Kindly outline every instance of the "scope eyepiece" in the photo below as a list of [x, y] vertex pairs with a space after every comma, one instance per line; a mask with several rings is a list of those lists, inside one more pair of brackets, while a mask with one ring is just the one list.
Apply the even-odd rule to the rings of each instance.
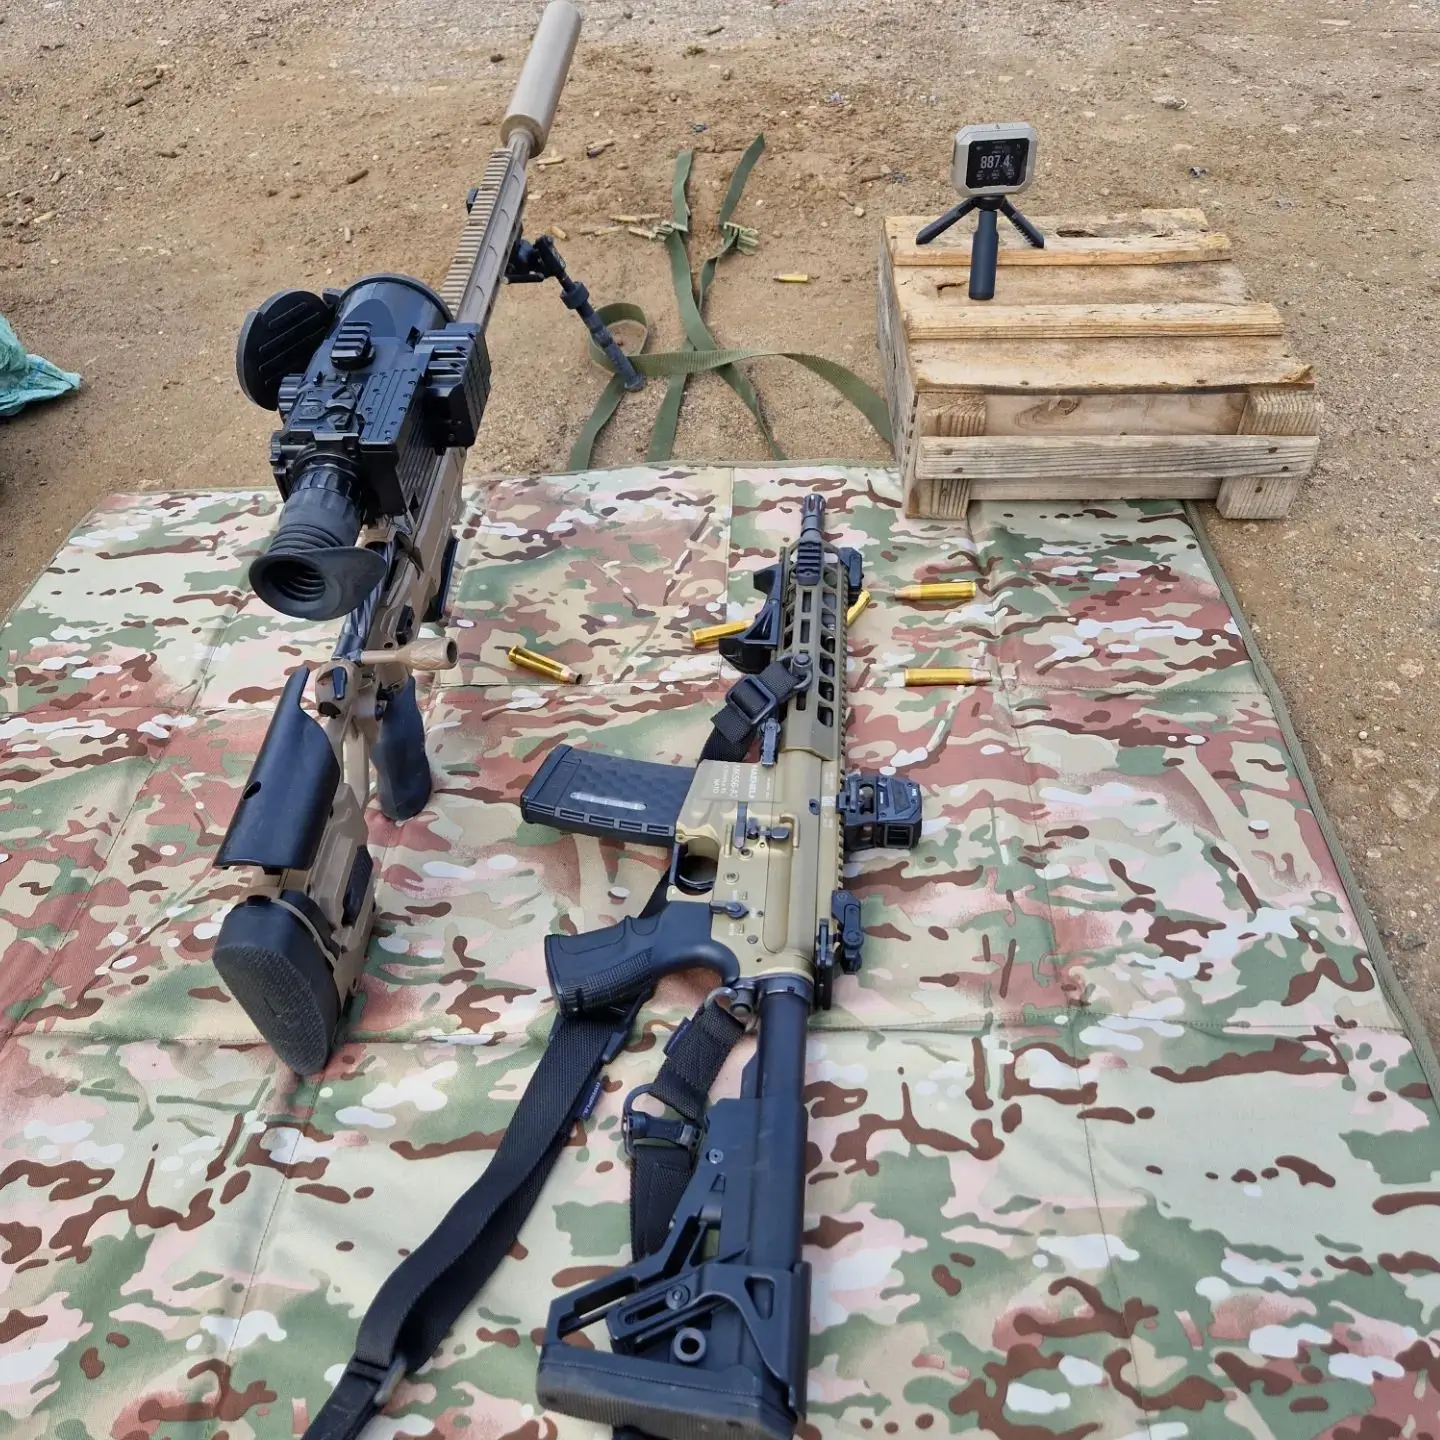
[[378, 552], [355, 546], [362, 524], [357, 481], [336, 465], [322, 460], [305, 468], [291, 489], [267, 552], [250, 565], [249, 582], [261, 600], [280, 613], [299, 619], [328, 620], [341, 617], [357, 607], [384, 578], [387, 564]]

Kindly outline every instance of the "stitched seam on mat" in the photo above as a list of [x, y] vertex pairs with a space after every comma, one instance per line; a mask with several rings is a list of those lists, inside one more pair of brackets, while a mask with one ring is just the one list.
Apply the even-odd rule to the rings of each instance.
[[[79, 917], [89, 911], [84, 902], [91, 896], [94, 886], [93, 880], [80, 891], [74, 892], [76, 903], [65, 929], [48, 956], [49, 962], [42, 976], [38, 977], [38, 984], [52, 979], [60, 951], [74, 934]], [[99, 880], [105, 871], [116, 843], [124, 831], [138, 804], [139, 800], [158, 769], [161, 755], [150, 762], [150, 767], [117, 825], [95, 872], [95, 880]], [[0, 1048], [16, 1035], [25, 1019], [44, 999], [36, 994], [26, 1004], [24, 1012], [0, 1029]], [[45, 1033], [35, 1027], [25, 1033]]]
[[[261, 1265], [280, 1205], [291, 1183], [292, 1176], [282, 1173], [280, 1185], [256, 1247], [251, 1271], [237, 1316], [236, 1329], [226, 1347], [221, 1363], [229, 1369], [234, 1354], [242, 1320], [248, 1312], [249, 1303], [260, 1271]], [[294, 1117], [302, 1125], [314, 1118], [314, 1100], [303, 1110], [298, 1106], [289, 1107]], [[216, 1424], [225, 1418], [218, 1415], [211, 1418], [204, 1433], [213, 1440]], [[313, 1088], [317, 1099], [319, 1086], [307, 1078], [302, 1081], [301, 1088]]]
[[1297, 776], [1328, 847], [1332, 860], [1369, 950], [1381, 990], [1399, 1022], [1399, 1028], [1409, 1042], [1432, 1094], [1432, 1108], [1440, 1108], [1440, 1058], [1393, 966], [1392, 961], [1333, 822], [1322, 803], [1316, 784], [1280, 688], [1262, 655], [1237, 596], [1214, 551], [1195, 504], [1187, 500], [1184, 511], [1224, 599], [1228, 603], [1249, 659], [1270, 701]]
[[[1080, 1119], [1085, 1148], [1085, 1153], [1097, 1220], [1106, 1247], [1106, 1268], [1119, 1301], [1119, 1313], [1124, 1316], [1127, 1293], [1123, 1285], [1109, 1244], [1110, 1233], [1105, 1223], [1104, 1212], [1100, 1200], [1091, 1132], [1091, 1122], [1082, 1115], [1076, 1117]], [[1146, 1392], [1139, 1360], [1139, 1348], [1134, 1342], [1134, 1333], [1125, 1336], [1129, 1342], [1130, 1364], [1135, 1376], [1136, 1391], [1143, 1397]], [[1131, 1404], [1137, 1413], [1147, 1436], [1152, 1434], [1149, 1414], [1140, 1404]], [[1074, 1037], [1067, 1035], [1067, 1041]]]

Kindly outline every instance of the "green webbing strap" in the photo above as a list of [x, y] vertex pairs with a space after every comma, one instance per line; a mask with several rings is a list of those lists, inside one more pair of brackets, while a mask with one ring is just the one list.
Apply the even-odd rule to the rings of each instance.
[[[697, 301], [692, 281], [689, 256], [685, 241], [688, 234], [690, 213], [686, 191], [693, 163], [693, 151], [686, 150], [678, 156], [672, 190], [673, 207], [672, 228], [664, 238], [671, 269], [672, 286], [686, 339], [683, 351], [717, 351], [719, 347], [702, 317], [703, 293]], [[652, 432], [646, 460], [660, 464], [672, 457], [685, 388], [692, 371], [681, 370], [672, 374]], [[774, 459], [784, 459], [760, 408], [759, 400], [747, 376], [732, 365], [724, 364], [713, 367], [751, 411]], [[733, 177], [727, 196], [733, 210], [743, 190], [743, 176], [738, 191]], [[754, 153], [750, 167], [764, 146], [763, 134], [749, 147]]]
[[[703, 263], [697, 287], [692, 280], [684, 237], [689, 233], [690, 211], [686, 191], [693, 162], [693, 151], [680, 152], [672, 184], [672, 222], [665, 239], [675, 297], [686, 340], [682, 350], [652, 354], [643, 353], [649, 337], [648, 320], [640, 306], [620, 301], [598, 308], [597, 315], [608, 325], [623, 321], [640, 325], [643, 334], [639, 348], [630, 356], [637, 369], [646, 376], [670, 381], [653, 429], [646, 460], [661, 464], [672, 457], [685, 386], [691, 375], [714, 372], [727, 382], [750, 410], [774, 459], [787, 459], [773, 437], [749, 378], [736, 367], [742, 362], [759, 358], [789, 358], [820, 376], [860, 410], [888, 445], [892, 441], [888, 412], [883, 398], [848, 368], [806, 351], [720, 348], [703, 320], [702, 309], [720, 261], [742, 246], [742, 228], [729, 223], [753, 168], [764, 148], [763, 133], [750, 144], [737, 164], [718, 215], [723, 237], [720, 249]], [[622, 401], [625, 391], [604, 353], [592, 343], [591, 359], [613, 373], [572, 447], [568, 468], [579, 471], [590, 467], [594, 444]]]
[[698, 286], [698, 300], [702, 313], [710, 285], [713, 281], [718, 263], [739, 245], [740, 235], [738, 229], [730, 225], [731, 218], [742, 196], [745, 185], [766, 144], [763, 133], [754, 139], [743, 154], [734, 171], [717, 217], [724, 238], [720, 250], [706, 260], [701, 268]]

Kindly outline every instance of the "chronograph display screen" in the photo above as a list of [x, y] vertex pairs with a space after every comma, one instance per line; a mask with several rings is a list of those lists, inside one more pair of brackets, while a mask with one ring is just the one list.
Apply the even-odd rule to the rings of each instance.
[[952, 181], [958, 190], [967, 195], [992, 195], [1018, 192], [1028, 186], [1033, 175], [1037, 137], [1033, 126], [1026, 123], [968, 125], [955, 136]]

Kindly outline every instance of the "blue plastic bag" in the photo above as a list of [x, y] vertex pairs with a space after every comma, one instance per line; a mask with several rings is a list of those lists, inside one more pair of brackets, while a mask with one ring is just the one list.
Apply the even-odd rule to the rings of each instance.
[[0, 315], [0, 418], [13, 415], [30, 403], [56, 397], [79, 387], [81, 378], [78, 373], [66, 372], [40, 357], [27, 354], [8, 321]]

